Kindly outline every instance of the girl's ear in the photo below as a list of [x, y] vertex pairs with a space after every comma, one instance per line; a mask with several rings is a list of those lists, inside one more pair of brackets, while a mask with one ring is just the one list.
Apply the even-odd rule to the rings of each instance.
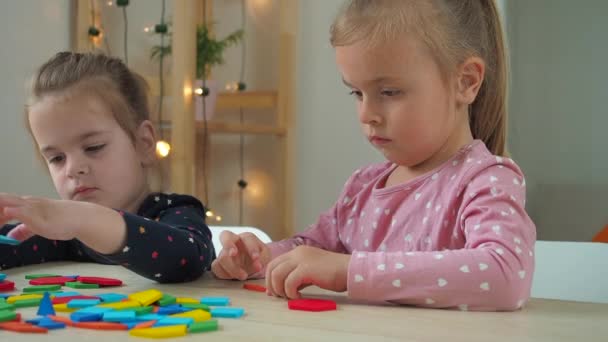
[[156, 159], [156, 134], [154, 126], [150, 120], [146, 120], [141, 123], [137, 129], [135, 138], [136, 140], [136, 148], [143, 166], [147, 167], [151, 166], [155, 163]]
[[485, 63], [480, 57], [469, 57], [459, 67], [457, 75], [457, 100], [463, 104], [468, 105], [472, 104], [475, 100], [483, 83], [485, 74]]

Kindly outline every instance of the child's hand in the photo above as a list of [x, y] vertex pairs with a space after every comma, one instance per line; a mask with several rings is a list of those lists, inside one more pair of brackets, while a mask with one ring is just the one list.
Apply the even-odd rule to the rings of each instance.
[[0, 226], [10, 220], [17, 220], [22, 222], [8, 233], [9, 237], [22, 241], [36, 235], [53, 240], [66, 240], [77, 239], [99, 253], [108, 254], [116, 253], [123, 246], [126, 239], [126, 225], [121, 215], [112, 209], [92, 203], [66, 200], [56, 200], [43, 198], [23, 197], [0, 193]]
[[266, 269], [266, 285], [270, 294], [291, 299], [300, 297], [299, 290], [310, 285], [315, 285], [321, 288], [337, 292], [347, 291], [347, 273], [351, 255], [346, 254], [342, 254], [326, 251], [318, 248], [307, 246], [299, 246], [293, 250], [276, 258], [269, 263]]
[[223, 246], [222, 250], [216, 259], [212, 264], [212, 271], [219, 279], [234, 279], [245, 280], [252, 274], [261, 271], [270, 259], [270, 248], [252, 233], [244, 233], [237, 235], [229, 231], [223, 231], [220, 236], [220, 240]]
[[82, 223], [75, 217], [82, 212], [82, 202], [67, 201], [30, 197], [23, 197], [6, 194], [0, 194], [0, 226], [10, 220], [17, 220], [21, 222], [18, 226], [11, 230], [8, 234], [9, 237], [22, 241], [27, 239], [35, 235], [39, 235], [48, 239], [63, 240], [69, 240], [75, 238], [77, 226]]

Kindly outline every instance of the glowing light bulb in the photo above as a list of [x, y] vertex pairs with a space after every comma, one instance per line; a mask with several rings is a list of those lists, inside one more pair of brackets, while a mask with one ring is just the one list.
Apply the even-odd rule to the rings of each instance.
[[170, 152], [171, 148], [170, 144], [165, 141], [164, 141], [160, 140], [162, 141], [158, 141], [156, 145], [156, 152], [158, 156], [163, 158], [168, 156]]
[[222, 217], [218, 215], [218, 216], [215, 217], [216, 221], [218, 222], [222, 221]]
[[207, 218], [208, 217], [210, 217], [214, 216], [214, 213], [210, 210], [209, 209], [206, 213]]

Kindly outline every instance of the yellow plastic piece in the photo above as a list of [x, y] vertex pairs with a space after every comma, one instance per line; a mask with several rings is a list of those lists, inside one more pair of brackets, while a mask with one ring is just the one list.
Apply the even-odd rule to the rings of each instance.
[[154, 289], [149, 289], [151, 290], [147, 290], [131, 294], [129, 297], [130, 299], [138, 302], [143, 306], [148, 306], [157, 301], [163, 296], [162, 292], [159, 291]]
[[37, 294], [28, 294], [26, 295], [20, 295], [8, 297], [6, 301], [10, 304], [12, 304], [16, 302], [17, 301], [21, 300], [38, 299], [43, 297], [43, 295]]
[[170, 326], [151, 328], [133, 329], [129, 331], [129, 334], [133, 336], [153, 338], [163, 338], [174, 337], [185, 336], [187, 332], [187, 325], [173, 325], [175, 326]]
[[133, 300], [129, 300], [129, 301], [122, 302], [118, 302], [103, 304], [97, 305], [98, 307], [102, 307], [111, 308], [117, 310], [133, 308], [139, 307], [143, 306], [137, 301]]
[[200, 302], [201, 301], [193, 298], [185, 297], [177, 297], [176, 299], [176, 303], [181, 304], [191, 303], [194, 304], [199, 304]]
[[67, 303], [63, 303], [61, 304], [54, 304], [53, 307], [55, 311], [60, 312], [67, 312], [67, 313], [76, 311], [78, 309], [76, 308], [69, 308], [67, 307]]
[[206, 321], [211, 319], [211, 315], [209, 312], [199, 309], [195, 309], [197, 310], [194, 310], [182, 313], [170, 315], [170, 317], [178, 317], [191, 318], [196, 322]]

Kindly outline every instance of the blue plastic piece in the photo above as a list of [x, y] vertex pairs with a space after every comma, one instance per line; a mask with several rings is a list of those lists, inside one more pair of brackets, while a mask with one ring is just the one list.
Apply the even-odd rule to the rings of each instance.
[[228, 306], [230, 303], [230, 299], [227, 297], [203, 297], [200, 301], [200, 303], [210, 306]]
[[191, 318], [187, 317], [166, 317], [157, 321], [154, 325], [154, 327], [166, 326], [177, 325], [189, 325], [193, 323], [195, 321]]
[[13, 239], [4, 235], [0, 235], [0, 244], [13, 245], [18, 245], [22, 242], [21, 241]]
[[136, 315], [135, 311], [130, 311], [124, 310], [126, 311], [113, 311], [107, 312], [103, 314], [103, 321], [110, 322], [132, 322], [136, 321]]
[[158, 309], [157, 314], [162, 315], [168, 315], [186, 312], [187, 311], [191, 311], [191, 309], [186, 308], [182, 307], [179, 305], [170, 305], [172, 306], [161, 307]]
[[38, 308], [37, 315], [40, 316], [55, 315], [56, 314], [51, 300], [48, 292], [45, 292], [41, 301]]
[[66, 324], [61, 322], [56, 322], [48, 318], [44, 318], [38, 322], [37, 326], [51, 330], [52, 329], [61, 329], [66, 327]]
[[6, 274], [2, 273], [0, 273], [0, 281], [2, 281], [6, 279]]
[[101, 307], [91, 306], [93, 307], [88, 307], [80, 309], [74, 313], [93, 314], [103, 314], [110, 311], [114, 311], [112, 310], [114, 309], [105, 307]]
[[73, 312], [70, 316], [70, 320], [77, 322], [89, 322], [100, 321], [103, 317], [101, 313], [87, 313]]
[[100, 303], [100, 299], [72, 299], [67, 303], [67, 307], [70, 308], [85, 308], [90, 306], [94, 306]]
[[104, 303], [108, 303], [119, 302], [124, 299], [129, 297], [126, 295], [114, 293], [106, 293], [104, 294], [99, 294], [95, 296], [99, 297]]
[[211, 308], [210, 311], [212, 317], [229, 318], [238, 318], [244, 315], [244, 309], [242, 308], [230, 307], [218, 307], [214, 308]]
[[135, 321], [137, 322], [123, 322], [122, 324], [126, 325], [130, 331], [132, 329], [139, 324], [141, 323], [139, 322]]
[[53, 295], [57, 298], [65, 297], [78, 296], [82, 294], [78, 292], [65, 292], [61, 293], [58, 293]]
[[158, 320], [165, 318], [167, 316], [156, 314], [144, 314], [146, 315], [141, 315], [136, 317], [137, 320], [141, 322], [147, 321]]

